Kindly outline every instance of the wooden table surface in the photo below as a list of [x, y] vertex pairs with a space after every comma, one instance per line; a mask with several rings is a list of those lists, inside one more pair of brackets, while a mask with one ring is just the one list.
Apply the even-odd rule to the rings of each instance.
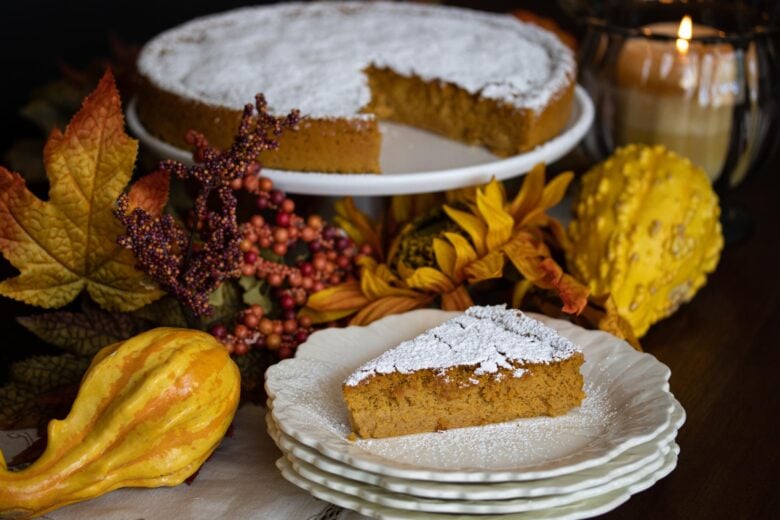
[[671, 390], [686, 410], [687, 418], [676, 439], [682, 450], [675, 471], [650, 489], [635, 496], [618, 509], [602, 517], [606, 519], [749, 519], [780, 518], [780, 389], [774, 384], [780, 381], [780, 169], [780, 154], [776, 146], [774, 155], [749, 183], [730, 195], [748, 210], [754, 221], [753, 235], [746, 241], [726, 248], [716, 271], [693, 301], [682, 307], [676, 314], [654, 326], [643, 340], [643, 348], [671, 368]]

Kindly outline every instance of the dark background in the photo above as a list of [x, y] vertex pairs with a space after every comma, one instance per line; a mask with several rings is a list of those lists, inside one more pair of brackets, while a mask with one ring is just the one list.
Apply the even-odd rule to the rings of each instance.
[[[70, 2], [46, 0], [3, 0], [0, 4], [0, 74], [2, 78], [2, 94], [0, 103], [0, 150], [5, 150], [10, 140], [35, 131], [29, 124], [18, 116], [18, 110], [27, 100], [32, 89], [60, 75], [59, 65], [65, 64], [81, 68], [93, 59], [110, 55], [110, 38], [114, 36], [127, 43], [140, 45], [158, 33], [192, 18], [246, 5], [266, 4], [275, 2], [224, 0], [218, 1], [193, 0], [185, 2], [175, 2], [140, 0], [117, 0], [113, 1], [85, 0]], [[530, 8], [536, 12], [553, 15], [561, 12], [554, 1], [457, 1], [444, 3], [497, 11], [509, 11], [519, 7]]]
[[[196, 17], [247, 5], [274, 3], [231, 0], [174, 2], [142, 0], [84, 0], [76, 2], [45, 0], [0, 0], [0, 158], [0, 164], [7, 165], [4, 155], [13, 141], [42, 136], [42, 130], [20, 115], [20, 110], [30, 99], [33, 90], [48, 82], [62, 77], [63, 69], [82, 70], [92, 67], [100, 67], [100, 60], [112, 58], [112, 38], [130, 46], [138, 46], [162, 31]], [[39, 312], [34, 308], [0, 297], [0, 385], [7, 377], [7, 368], [12, 361], [37, 353], [47, 352], [47, 347], [15, 322], [13, 317]], [[453, 1], [448, 4], [501, 12], [524, 8], [557, 19], [572, 31], [577, 31], [577, 22], [566, 18], [555, 1], [520, 0], [516, 1]], [[0, 255], [0, 280], [11, 276], [15, 272]], [[30, 187], [39, 196], [45, 199], [47, 185], [33, 182]]]

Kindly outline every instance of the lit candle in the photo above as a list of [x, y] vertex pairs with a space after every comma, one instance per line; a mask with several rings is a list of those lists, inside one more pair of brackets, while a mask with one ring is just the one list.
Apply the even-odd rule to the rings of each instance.
[[657, 23], [643, 27], [645, 33], [678, 36], [672, 41], [632, 38], [626, 41], [619, 56], [617, 66], [617, 90], [616, 136], [619, 144], [633, 143], [662, 144], [684, 156], [707, 171], [713, 181], [717, 178], [728, 154], [732, 121], [732, 111], [738, 89], [736, 83], [736, 61], [733, 47], [728, 44], [703, 44], [690, 39], [699, 36], [708, 36], [720, 34], [715, 28], [692, 23], [690, 16], [685, 16], [680, 23]]

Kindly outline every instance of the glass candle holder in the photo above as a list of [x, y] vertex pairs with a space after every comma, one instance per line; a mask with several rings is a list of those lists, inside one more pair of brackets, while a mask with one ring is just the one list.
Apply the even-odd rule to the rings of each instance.
[[770, 21], [770, 13], [745, 2], [647, 0], [605, 3], [599, 16], [590, 16], [579, 58], [580, 81], [594, 100], [596, 111], [594, 126], [584, 142], [586, 152], [595, 160], [601, 160], [619, 146], [630, 143], [660, 144], [690, 159], [705, 170], [716, 187], [723, 189], [738, 185], [766, 155], [769, 138], [775, 135], [780, 85], [778, 76], [777, 31]]

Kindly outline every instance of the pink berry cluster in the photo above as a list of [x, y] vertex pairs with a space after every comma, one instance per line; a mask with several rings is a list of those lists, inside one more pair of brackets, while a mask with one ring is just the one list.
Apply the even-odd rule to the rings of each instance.
[[356, 279], [358, 258], [373, 253], [368, 246], [357, 247], [343, 231], [326, 223], [321, 216], [314, 214], [305, 218], [295, 213], [295, 202], [279, 190], [275, 189], [270, 179], [259, 176], [259, 168], [248, 170], [246, 175], [231, 182], [233, 190], [243, 190], [253, 195], [257, 212], [239, 226], [241, 238], [239, 248], [243, 256], [240, 268], [242, 276], [253, 277], [264, 282], [270, 290], [273, 307], [268, 313], [259, 305], [253, 305], [243, 311], [233, 325], [218, 324], [211, 329], [212, 334], [223, 342], [231, 353], [242, 355], [253, 349], [269, 349], [282, 359], [293, 355], [296, 347], [307, 339], [314, 329], [311, 318], [298, 313], [306, 304], [310, 295], [328, 287]]

